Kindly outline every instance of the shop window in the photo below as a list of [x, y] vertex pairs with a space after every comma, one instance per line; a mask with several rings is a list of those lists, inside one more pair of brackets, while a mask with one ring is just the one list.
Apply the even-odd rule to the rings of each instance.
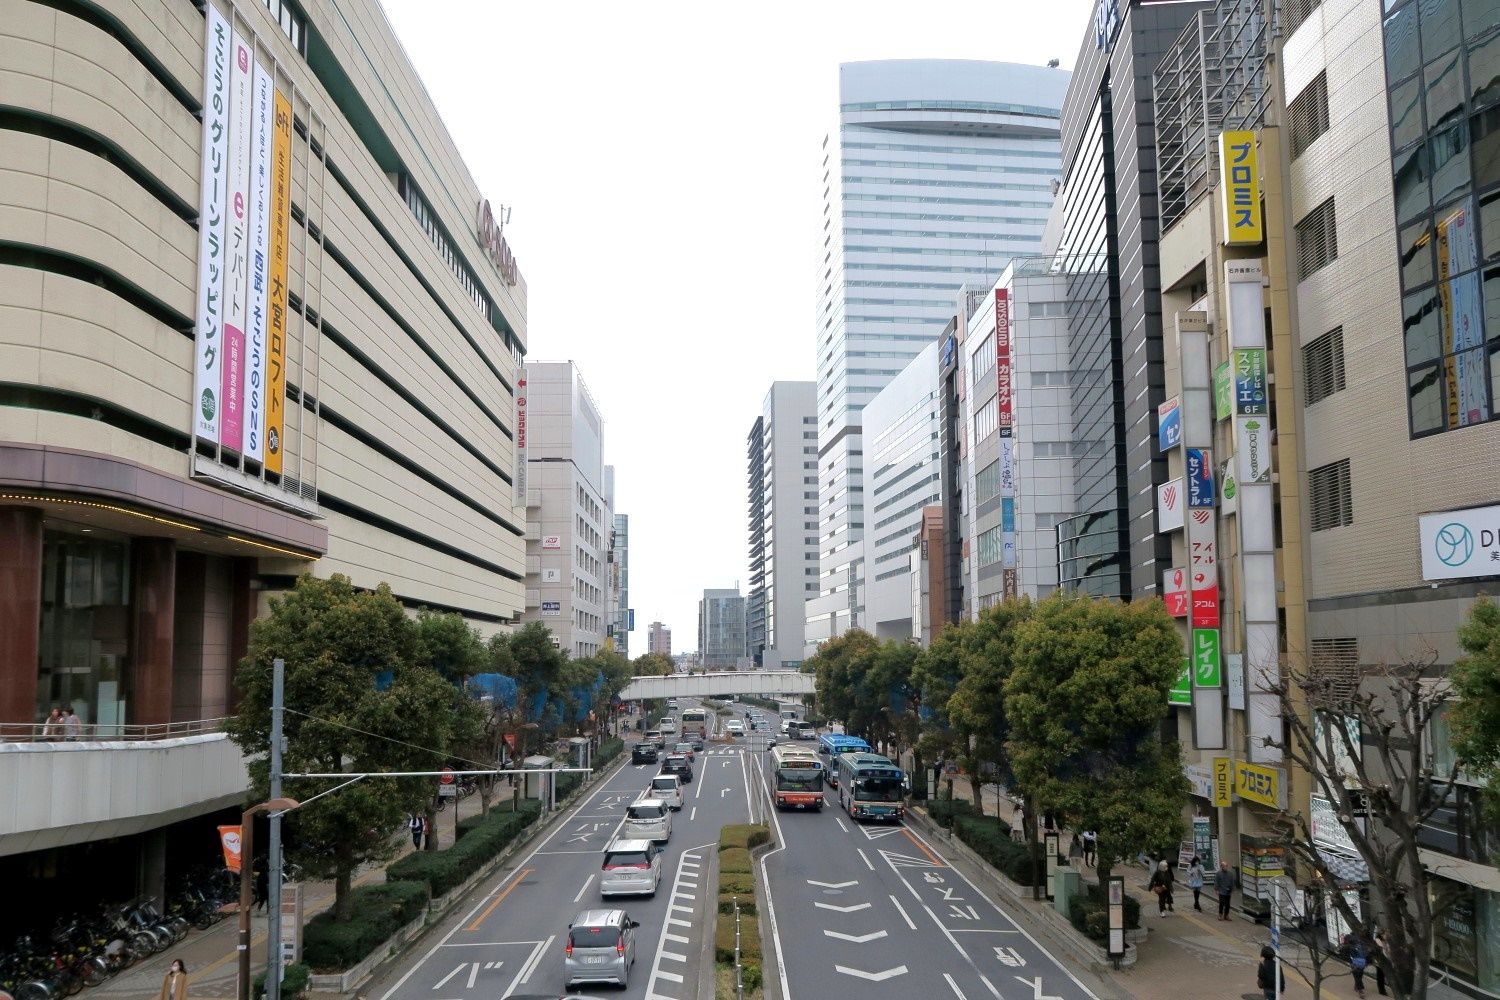
[[43, 538], [43, 586], [39, 640], [38, 713], [44, 717], [52, 706], [74, 709], [85, 725], [116, 726], [124, 723], [128, 693], [125, 688], [129, 635], [129, 542], [50, 531]]

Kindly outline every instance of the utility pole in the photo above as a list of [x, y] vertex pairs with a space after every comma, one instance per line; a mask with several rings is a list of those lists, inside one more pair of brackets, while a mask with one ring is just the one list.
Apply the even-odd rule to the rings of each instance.
[[[266, 1000], [280, 1000], [282, 977], [284, 973], [281, 940], [282, 868], [281, 815], [274, 812], [269, 819], [268, 872], [268, 960], [266, 982]], [[283, 744], [284, 658], [273, 659], [273, 685], [271, 715], [269, 790], [271, 800], [282, 797]]]

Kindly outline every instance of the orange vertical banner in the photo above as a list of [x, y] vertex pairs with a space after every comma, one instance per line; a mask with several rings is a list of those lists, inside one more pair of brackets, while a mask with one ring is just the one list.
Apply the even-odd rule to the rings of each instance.
[[218, 827], [226, 868], [235, 873], [239, 873], [241, 869], [241, 859], [242, 831], [240, 825], [226, 825]]
[[287, 312], [289, 306], [287, 282], [291, 201], [290, 195], [293, 116], [291, 102], [281, 90], [277, 89], [274, 96], [270, 228], [270, 268], [268, 304], [269, 314], [267, 356], [267, 399], [265, 407], [264, 462], [267, 471], [280, 474], [283, 468], [283, 442], [285, 430], [285, 407]]

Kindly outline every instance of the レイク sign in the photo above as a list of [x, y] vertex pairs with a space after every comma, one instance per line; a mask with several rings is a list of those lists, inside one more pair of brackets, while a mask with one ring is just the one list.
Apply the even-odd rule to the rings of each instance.
[[1500, 575], [1500, 504], [1482, 507], [1423, 515], [1419, 524], [1423, 579], [1430, 580], [1461, 579]]
[[481, 247], [507, 284], [512, 286], [518, 283], [519, 274], [516, 260], [503, 235], [503, 222], [497, 223], [489, 202], [481, 198], [478, 203], [476, 211], [476, 236]]

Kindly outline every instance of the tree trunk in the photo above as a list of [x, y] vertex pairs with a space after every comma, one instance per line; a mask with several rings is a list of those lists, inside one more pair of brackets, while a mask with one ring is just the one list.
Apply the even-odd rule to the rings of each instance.
[[979, 816], [985, 815], [982, 797], [982, 784], [979, 773], [977, 762], [971, 760], [968, 774], [974, 806]]
[[351, 883], [354, 866], [352, 861], [341, 851], [336, 863], [335, 886], [336, 897], [334, 906], [335, 920], [342, 922], [352, 918], [352, 910]]
[[1036, 835], [1036, 806], [1033, 797], [1028, 793], [1023, 800], [1023, 819], [1025, 838], [1032, 865], [1033, 899], [1043, 898], [1045, 891], [1039, 844]]
[[[427, 833], [424, 839], [423, 850], [428, 851], [437, 851], [437, 817], [438, 813], [437, 804], [439, 800], [435, 795], [429, 802], [425, 815], [427, 826]], [[456, 810], [456, 797], [454, 802]]]

